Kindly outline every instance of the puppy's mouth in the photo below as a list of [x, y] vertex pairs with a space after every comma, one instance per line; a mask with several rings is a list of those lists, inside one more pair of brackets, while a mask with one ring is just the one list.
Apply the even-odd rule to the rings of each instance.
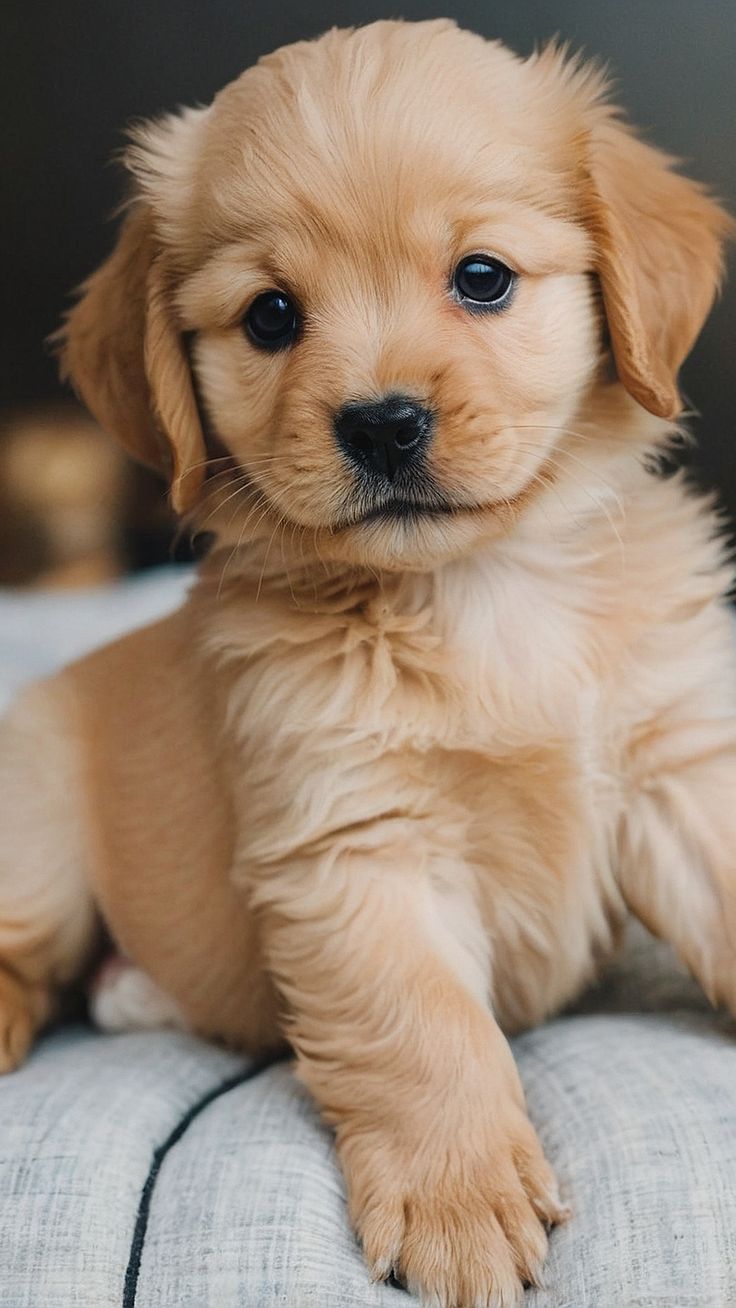
[[[542, 480], [538, 477], [531, 479], [517, 494], [495, 496], [483, 501], [449, 499], [436, 483], [397, 488], [383, 494], [375, 488], [357, 489], [343, 499], [342, 512], [336, 518], [321, 525], [333, 537], [365, 528], [385, 526], [403, 529], [408, 533], [424, 524], [483, 518], [489, 514], [499, 514], [505, 518], [515, 515], [529, 497], [533, 482]], [[239, 477], [259, 496], [259, 506], [262, 510], [258, 524], [272, 511], [278, 518], [279, 524], [298, 528], [301, 524], [272, 500], [257, 477], [233, 458], [233, 470], [240, 468]], [[245, 485], [241, 485], [236, 494], [245, 495]], [[230, 491], [224, 502], [228, 503], [234, 493]]]
[[445, 501], [437, 502], [426, 502], [403, 499], [394, 499], [375, 505], [352, 517], [346, 517], [340, 525], [343, 529], [373, 522], [398, 523], [410, 524], [417, 521], [458, 515], [463, 512], [479, 511], [483, 506], [476, 504], [453, 504]]
[[421, 522], [448, 518], [470, 512], [478, 512], [483, 506], [479, 504], [451, 498], [445, 491], [426, 471], [420, 475], [410, 472], [396, 479], [391, 487], [378, 484], [369, 478], [357, 485], [343, 506], [343, 512], [336, 529], [345, 530], [373, 523], [386, 524], [399, 524], [410, 527]]

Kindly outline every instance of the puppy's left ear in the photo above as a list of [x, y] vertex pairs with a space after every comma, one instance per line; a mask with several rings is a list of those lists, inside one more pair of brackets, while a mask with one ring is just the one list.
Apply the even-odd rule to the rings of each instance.
[[662, 418], [675, 419], [683, 409], [676, 378], [680, 367], [690, 351], [710, 310], [722, 273], [722, 242], [735, 229], [731, 219], [702, 186], [673, 171], [674, 160], [644, 143], [606, 106], [596, 105], [586, 140], [586, 217], [594, 243], [596, 263], [618, 376], [628, 391], [643, 407]]
[[81, 295], [55, 339], [61, 360], [62, 375], [71, 380], [95, 418], [136, 458], [169, 479], [171, 506], [180, 514], [194, 505], [202, 482], [206, 452], [185, 341], [176, 311], [172, 265], [184, 239], [185, 219], [193, 169], [196, 129], [205, 111], [190, 111], [138, 129], [134, 147], [127, 152], [126, 161], [136, 186], [113, 252], [81, 288]]

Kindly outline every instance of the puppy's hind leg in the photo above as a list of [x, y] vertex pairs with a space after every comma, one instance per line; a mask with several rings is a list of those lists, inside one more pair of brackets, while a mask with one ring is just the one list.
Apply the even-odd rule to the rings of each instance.
[[85, 883], [81, 827], [80, 787], [72, 716], [65, 713], [54, 682], [33, 687], [20, 696], [0, 725], [0, 1073], [14, 1069], [26, 1056], [35, 1033], [53, 1013], [54, 990], [74, 980], [83, 968], [95, 938], [96, 916], [89, 889]]

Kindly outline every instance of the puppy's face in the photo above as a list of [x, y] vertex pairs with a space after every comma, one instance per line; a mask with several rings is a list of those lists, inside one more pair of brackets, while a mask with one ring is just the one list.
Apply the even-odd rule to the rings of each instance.
[[[662, 323], [662, 307], [644, 302], [636, 279], [652, 277], [630, 232], [617, 235], [615, 205], [630, 205], [620, 151], [646, 152], [601, 111], [592, 78], [564, 68], [556, 55], [523, 64], [507, 51], [442, 23], [411, 25], [390, 23], [287, 48], [261, 62], [224, 91], [210, 107], [143, 131], [129, 158], [140, 187], [139, 229], [129, 259], [143, 248], [144, 358], [155, 409], [172, 443], [179, 498], [193, 500], [206, 466], [191, 399], [186, 397], [182, 352], [165, 343], [166, 334], [190, 333], [189, 355], [209, 425], [226, 453], [204, 486], [199, 517], [227, 540], [266, 534], [313, 544], [320, 555], [384, 567], [425, 566], [507, 527], [556, 472], [556, 452], [565, 433], [586, 415], [606, 372], [598, 287], [609, 289], [619, 372], [636, 398], [660, 416], [678, 411], [672, 374], [692, 339], [691, 322]], [[689, 316], [695, 321], [712, 294], [717, 268], [717, 209], [657, 159], [657, 176], [690, 190], [710, 218], [697, 254], [710, 268]], [[590, 145], [593, 104], [599, 117], [598, 163]], [[687, 233], [682, 259], [692, 256], [695, 237]]]
[[[596, 367], [599, 348], [588, 235], [559, 212], [561, 205], [543, 201], [551, 168], [527, 123], [525, 141], [507, 105], [510, 55], [484, 48], [470, 71], [461, 59], [437, 58], [434, 37], [418, 67], [385, 50], [350, 81], [345, 42], [312, 51], [306, 63], [275, 61], [248, 74], [222, 97], [205, 131], [218, 163], [204, 170], [201, 202], [210, 216], [212, 236], [177, 292], [183, 322], [195, 335], [194, 360], [205, 404], [218, 434], [276, 516], [325, 538], [331, 551], [381, 564], [425, 559], [463, 547], [529, 492], [559, 432], [571, 419]], [[231, 143], [241, 143], [242, 162], [225, 181], [219, 163]], [[491, 67], [495, 73], [495, 97], [482, 82]]]

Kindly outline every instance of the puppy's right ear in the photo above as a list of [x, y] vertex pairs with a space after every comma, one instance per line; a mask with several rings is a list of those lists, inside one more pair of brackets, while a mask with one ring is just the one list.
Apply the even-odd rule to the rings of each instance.
[[135, 458], [160, 472], [170, 480], [172, 505], [177, 512], [186, 511], [194, 502], [203, 479], [205, 448], [186, 350], [176, 314], [164, 251], [155, 229], [153, 210], [147, 199], [140, 199], [128, 210], [114, 251], [82, 287], [80, 297], [57, 336], [63, 377], [70, 379], [94, 416]]

